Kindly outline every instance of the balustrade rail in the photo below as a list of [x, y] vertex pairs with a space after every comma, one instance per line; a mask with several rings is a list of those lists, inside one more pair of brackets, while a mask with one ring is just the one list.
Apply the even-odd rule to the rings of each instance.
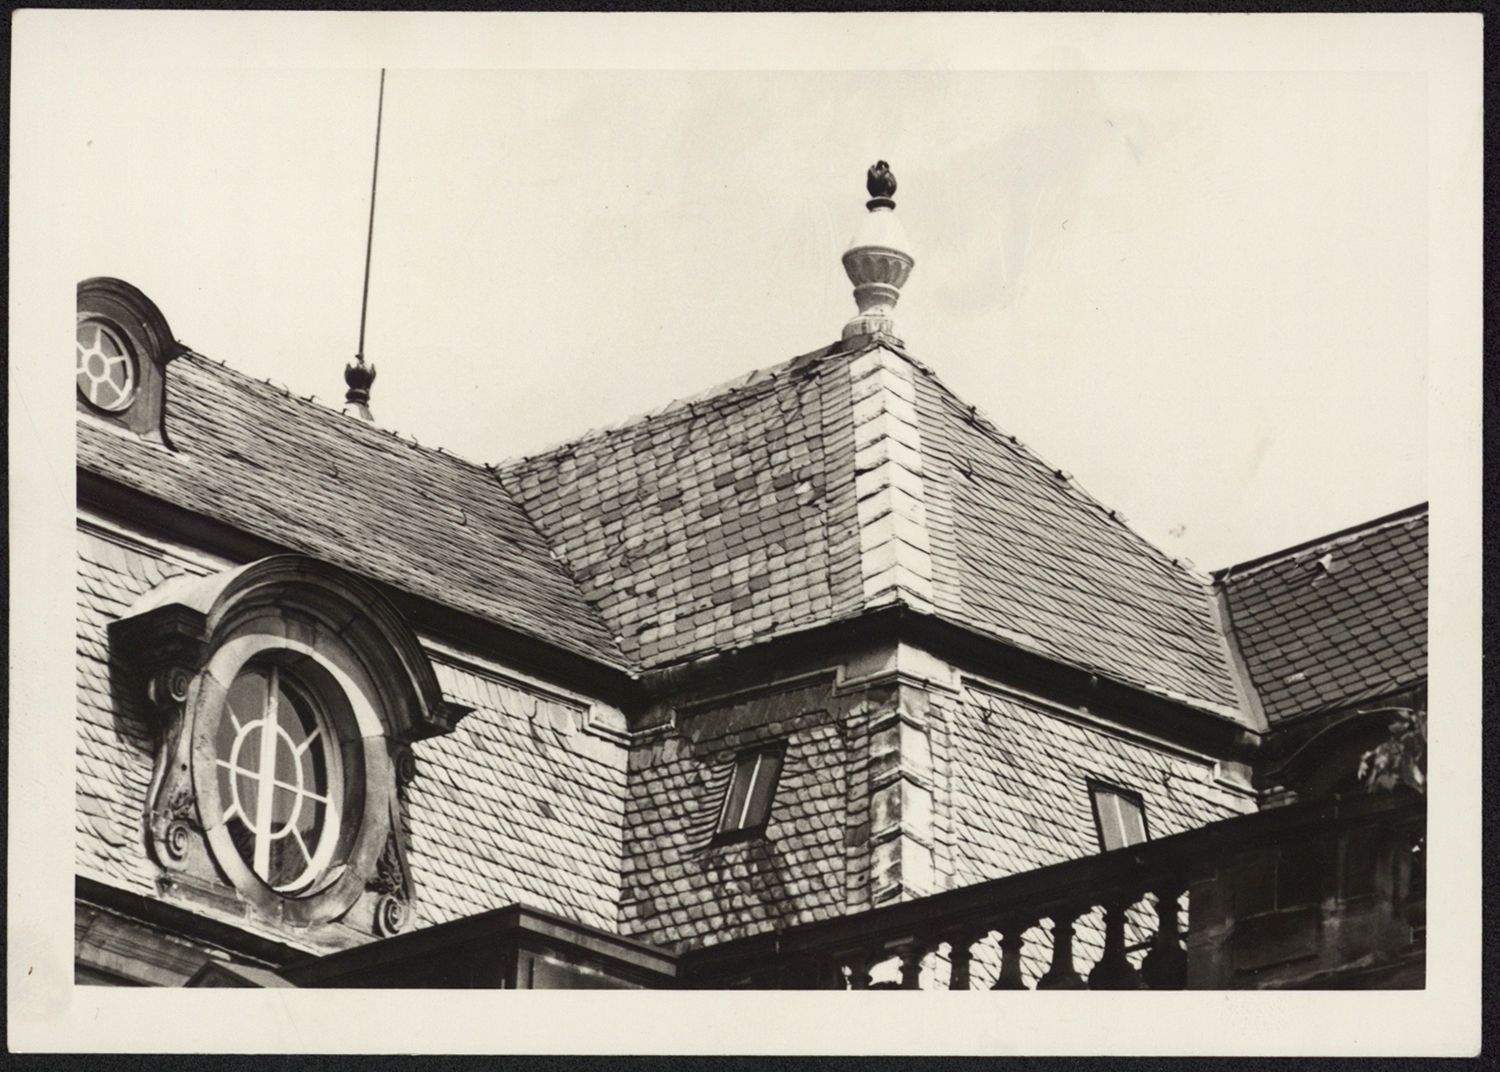
[[[1364, 905], [1380, 898], [1401, 918], [1395, 932], [1387, 927], [1383, 941], [1411, 945], [1411, 922], [1420, 922], [1423, 906], [1408, 896], [1421, 890], [1420, 850], [1425, 834], [1425, 798], [1400, 792], [1299, 803], [1226, 820], [1166, 838], [944, 892], [686, 952], [679, 958], [679, 985], [697, 988], [845, 988], [942, 986], [935, 953], [947, 958], [947, 988], [1028, 989], [1022, 969], [1027, 934], [1044, 921], [1051, 947], [1036, 989], [1158, 989], [1258, 984], [1252, 981], [1226, 984], [1210, 934], [1232, 932], [1234, 914], [1264, 919], [1327, 910], [1346, 895]], [[1075, 924], [1098, 909], [1103, 913], [1103, 950], [1084, 974], [1074, 959]], [[999, 966], [990, 979], [975, 980], [975, 950], [998, 934]], [[1155, 931], [1145, 943], [1126, 945], [1127, 917], [1149, 909], [1154, 916]], [[871, 969], [899, 959], [899, 984], [872, 984]], [[1195, 978], [1184, 943], [1194, 926], [1205, 932], [1200, 943]], [[1321, 964], [1318, 951], [1296, 947], [1289, 956]], [[1182, 899], [1191, 889], [1193, 921], [1184, 930]], [[1297, 873], [1288, 863], [1299, 850], [1305, 865]], [[1129, 957], [1144, 952], [1138, 967]]]

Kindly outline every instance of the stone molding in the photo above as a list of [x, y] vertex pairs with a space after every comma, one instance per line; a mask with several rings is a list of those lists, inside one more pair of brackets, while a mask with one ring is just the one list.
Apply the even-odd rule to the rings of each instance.
[[923, 612], [933, 610], [932, 562], [926, 522], [926, 494], [923, 476], [921, 432], [915, 405], [916, 389], [913, 368], [903, 359], [883, 347], [876, 347], [849, 363], [854, 408], [856, 489], [863, 591], [866, 608], [899, 601]]
[[924, 896], [937, 890], [934, 851], [934, 778], [928, 714], [930, 700], [925, 690], [901, 683], [891, 689], [891, 700], [870, 714], [868, 746], [869, 795], [868, 802], [870, 851], [868, 877], [871, 904], [876, 905]]

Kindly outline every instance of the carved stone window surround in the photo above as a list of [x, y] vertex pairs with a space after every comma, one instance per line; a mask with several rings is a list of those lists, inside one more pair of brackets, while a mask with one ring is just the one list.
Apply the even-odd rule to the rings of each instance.
[[[392, 934], [407, 920], [413, 891], [397, 834], [398, 786], [416, 775], [406, 760], [413, 740], [450, 731], [469, 709], [445, 700], [424, 651], [394, 606], [375, 587], [337, 568], [295, 555], [279, 555], [206, 577], [176, 577], [157, 587], [110, 627], [111, 655], [124, 670], [122, 687], [143, 691], [156, 715], [159, 746], [145, 817], [147, 843], [164, 872], [161, 888], [301, 930], [340, 920], [366, 933]], [[344, 780], [331, 834], [338, 842], [321, 873], [291, 896], [261, 880], [232, 839], [219, 780], [221, 742], [215, 740], [230, 688], [246, 667], [281, 667], [312, 695], [327, 720]]]

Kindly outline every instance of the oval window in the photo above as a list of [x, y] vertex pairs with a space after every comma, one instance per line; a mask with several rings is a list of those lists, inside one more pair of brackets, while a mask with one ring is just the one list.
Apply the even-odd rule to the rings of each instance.
[[134, 357], [120, 335], [97, 319], [84, 319], [77, 326], [77, 388], [81, 397], [91, 405], [106, 412], [116, 412], [127, 409], [133, 399], [138, 381]]
[[280, 664], [251, 662], [242, 668], [230, 686], [215, 733], [215, 764], [224, 825], [239, 856], [259, 880], [286, 897], [308, 892], [328, 869], [339, 841], [339, 827], [343, 804], [343, 781], [337, 733], [313, 690]]

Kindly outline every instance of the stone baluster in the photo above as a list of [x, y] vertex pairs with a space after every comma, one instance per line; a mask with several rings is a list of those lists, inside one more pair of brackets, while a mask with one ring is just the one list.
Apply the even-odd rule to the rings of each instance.
[[[1028, 990], [1021, 971], [1021, 956], [1025, 932], [1034, 925], [1034, 921], [1012, 921], [1003, 926], [1000, 946], [1002, 957], [1000, 972], [992, 988], [996, 990]], [[1068, 955], [1068, 969], [1071, 973], [1071, 951]], [[1069, 927], [1069, 944], [1071, 940], [1071, 921]], [[1054, 965], [1056, 962], [1056, 948], [1054, 948]]]
[[848, 971], [848, 988], [852, 990], [869, 989], [871, 981], [869, 959], [861, 956], [850, 959], [846, 964]]
[[1052, 916], [1053, 949], [1051, 963], [1047, 971], [1037, 982], [1036, 989], [1084, 989], [1087, 985], [1074, 969], [1072, 947], [1074, 923], [1083, 910], [1076, 908], [1068, 908]]
[[1183, 886], [1161, 888], [1156, 891], [1158, 923], [1151, 947], [1142, 963], [1140, 975], [1145, 985], [1153, 989], [1185, 989], [1187, 974], [1187, 955], [1182, 946], [1178, 923], [1180, 907], [1179, 899], [1184, 890]]
[[1124, 928], [1126, 912], [1132, 901], [1121, 899], [1113, 901], [1105, 906], [1105, 936], [1104, 951], [1088, 977], [1088, 986], [1092, 989], [1108, 990], [1139, 989], [1142, 985], [1140, 977], [1136, 970], [1130, 963], [1124, 951]]
[[905, 989], [920, 989], [920, 979], [922, 968], [922, 963], [925, 953], [925, 947], [921, 944], [914, 942], [899, 948], [901, 979], [900, 988]]
[[972, 946], [983, 938], [985, 934], [976, 935], [970, 932], [961, 932], [947, 938], [950, 948], [949, 958], [950, 962], [949, 990], [967, 990], [971, 988]]

